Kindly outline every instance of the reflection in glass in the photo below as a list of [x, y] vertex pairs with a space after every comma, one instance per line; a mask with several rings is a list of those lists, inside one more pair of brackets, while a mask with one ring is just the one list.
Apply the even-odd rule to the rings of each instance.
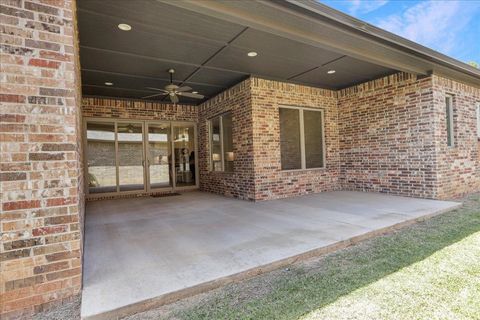
[[300, 123], [299, 110], [296, 109], [280, 108], [279, 114], [280, 116], [280, 138], [281, 160], [281, 166], [282, 170], [301, 169], [301, 157], [300, 134]]
[[87, 125], [87, 159], [88, 183], [89, 193], [95, 193], [116, 192], [116, 174], [115, 151], [115, 128], [113, 123], [105, 123], [89, 122]]
[[212, 171], [222, 171], [221, 147], [220, 130], [220, 119], [221, 118], [217, 117], [211, 120], [211, 153]]
[[120, 191], [143, 190], [144, 188], [143, 153], [143, 144], [142, 125], [139, 123], [118, 123], [117, 126], [118, 151], [119, 163], [119, 183]]
[[196, 185], [195, 150], [195, 144], [194, 140], [195, 130], [193, 125], [180, 125], [178, 126], [174, 126], [173, 132], [174, 146], [175, 171], [176, 185], [177, 187], [188, 186]]
[[304, 126], [305, 148], [305, 154], [306, 168], [319, 168], [324, 166], [323, 162], [324, 157], [323, 152], [322, 115], [321, 111], [315, 111], [303, 110], [304, 118]]
[[224, 171], [230, 172], [234, 172], [234, 159], [233, 144], [232, 121], [232, 113], [226, 113], [221, 117], [222, 121], [223, 136], [224, 166]]
[[167, 122], [166, 124], [148, 124], [148, 131], [149, 168], [150, 186], [152, 188], [159, 188], [172, 186], [173, 181], [171, 178], [171, 154], [170, 126]]

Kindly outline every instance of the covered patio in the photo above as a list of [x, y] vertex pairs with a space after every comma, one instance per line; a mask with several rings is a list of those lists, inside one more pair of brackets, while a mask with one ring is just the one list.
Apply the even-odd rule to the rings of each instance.
[[[87, 202], [83, 275], [82, 318], [111, 319], [166, 303], [310, 257], [326, 253], [456, 207], [458, 203], [415, 198], [438, 198], [438, 175], [429, 160], [437, 159], [426, 136], [435, 136], [427, 99], [418, 93], [419, 88], [430, 88], [432, 66], [420, 58], [382, 43], [376, 43], [358, 34], [365, 27], [348, 18], [343, 28], [338, 27], [338, 16], [328, 17], [322, 5], [272, 1], [253, 2], [183, 1], [159, 1], [123, 2], [109, 1], [81, 1], [78, 10], [79, 22], [86, 193]], [[382, 194], [333, 190], [359, 190], [410, 196], [402, 197]], [[162, 197], [150, 196], [166, 193], [171, 195]]]
[[383, 194], [341, 191], [323, 193], [266, 202], [248, 202], [203, 192], [193, 191], [176, 196], [133, 198], [95, 201], [87, 203], [82, 317], [89, 319], [109, 319], [141, 310], [214, 288], [227, 283], [287, 265], [298, 260], [330, 252], [367, 238], [455, 208], [461, 204], [455, 202], [441, 201], [392, 196]]

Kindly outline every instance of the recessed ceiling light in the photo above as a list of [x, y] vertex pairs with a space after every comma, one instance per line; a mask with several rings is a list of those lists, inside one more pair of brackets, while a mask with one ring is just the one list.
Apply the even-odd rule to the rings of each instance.
[[198, 94], [198, 91], [192, 91], [193, 94]]
[[129, 25], [124, 23], [122, 23], [118, 25], [118, 28], [121, 30], [125, 31], [129, 31], [133, 28]]
[[333, 70], [330, 70], [326, 72], [329, 74], [333, 74], [337, 71]]
[[111, 82], [105, 82], [105, 85], [109, 86], [113, 86], [113, 83]]
[[257, 52], [251, 51], [253, 52], [249, 52], [246, 54], [250, 57], [256, 57], [257, 56]]

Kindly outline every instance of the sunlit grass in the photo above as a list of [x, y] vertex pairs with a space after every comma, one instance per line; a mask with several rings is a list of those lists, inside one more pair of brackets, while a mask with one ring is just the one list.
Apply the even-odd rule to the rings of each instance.
[[170, 316], [177, 319], [290, 319], [294, 320], [333, 319], [480, 319], [480, 196], [471, 197], [464, 207], [401, 230], [393, 234], [372, 239], [355, 246], [305, 263], [294, 265], [288, 271], [280, 270], [232, 285], [207, 295], [196, 303], [180, 306]]
[[328, 305], [302, 316], [301, 320], [336, 319], [480, 319], [480, 231], [454, 244], [436, 252], [422, 261], [415, 263], [364, 287], [360, 288]]

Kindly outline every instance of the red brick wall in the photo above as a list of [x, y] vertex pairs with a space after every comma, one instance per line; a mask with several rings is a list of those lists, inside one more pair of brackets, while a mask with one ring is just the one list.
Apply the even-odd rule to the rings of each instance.
[[82, 100], [82, 111], [83, 117], [90, 117], [113, 118], [139, 120], [154, 120], [177, 121], [191, 121], [196, 122], [198, 119], [198, 106], [184, 105], [180, 104], [175, 106], [173, 104], [121, 99], [85, 97], [84, 97]]
[[[254, 177], [254, 171], [253, 167], [254, 155], [252, 141], [252, 123], [251, 90], [251, 80], [247, 79], [206, 102], [200, 106], [199, 115], [199, 156], [200, 188], [205, 191], [223, 194], [227, 196], [251, 200], [255, 200]], [[210, 171], [210, 151], [208, 120], [227, 111], [232, 111], [233, 126], [232, 135], [233, 135], [234, 161], [234, 172], [216, 172]]]
[[81, 223], [83, 219], [81, 148], [79, 126], [79, 98], [78, 56], [74, 21], [75, 9], [74, 2], [69, 0], [45, 1], [33, 1], [7, 0], [0, 3], [1, 18], [0, 27], [1, 37], [0, 52], [1, 66], [0, 111], [1, 167], [0, 177], [1, 199], [0, 292], [1, 318], [29, 318], [32, 313], [41, 311], [68, 299], [81, 291]]
[[[476, 103], [480, 102], [480, 88], [475, 88], [439, 76], [433, 75], [433, 95], [435, 123], [435, 147], [437, 155], [438, 193], [438, 198], [455, 198], [473, 192], [480, 191], [480, 144], [478, 143], [476, 121]], [[455, 142], [453, 147], [447, 147], [447, 141], [446, 116], [445, 109], [445, 94], [453, 95], [454, 139]]]
[[[413, 74], [399, 73], [335, 92], [321, 89], [256, 78], [251, 78], [201, 106], [199, 119], [201, 171], [200, 181], [202, 190], [214, 192], [251, 200], [267, 200], [329, 190], [349, 190], [382, 192], [400, 195], [427, 198], [449, 198], [458, 196], [467, 192], [479, 190], [479, 155], [475, 121], [475, 101], [479, 101], [477, 89], [433, 76], [420, 78]], [[322, 108], [325, 114], [326, 169], [281, 171], [279, 120], [278, 108], [282, 105], [315, 108]], [[234, 113], [234, 148], [236, 148], [235, 173], [209, 172], [209, 150], [207, 119], [229, 110]], [[455, 94], [457, 147], [450, 150], [443, 146], [446, 136], [443, 98], [445, 92]]]
[[[338, 189], [339, 161], [338, 119], [336, 97], [335, 91], [328, 90], [262, 79], [252, 78], [252, 100], [253, 136], [255, 188], [255, 200], [263, 200], [280, 198], [318, 192]], [[281, 105], [315, 108], [324, 110], [326, 154], [326, 167], [321, 169], [314, 169], [285, 171], [281, 170], [279, 109]]]
[[402, 73], [390, 76], [339, 91], [338, 96], [339, 120], [341, 189], [382, 192], [403, 195], [430, 198], [436, 198], [436, 160], [433, 121], [434, 120], [432, 78], [418, 79], [415, 75]]

